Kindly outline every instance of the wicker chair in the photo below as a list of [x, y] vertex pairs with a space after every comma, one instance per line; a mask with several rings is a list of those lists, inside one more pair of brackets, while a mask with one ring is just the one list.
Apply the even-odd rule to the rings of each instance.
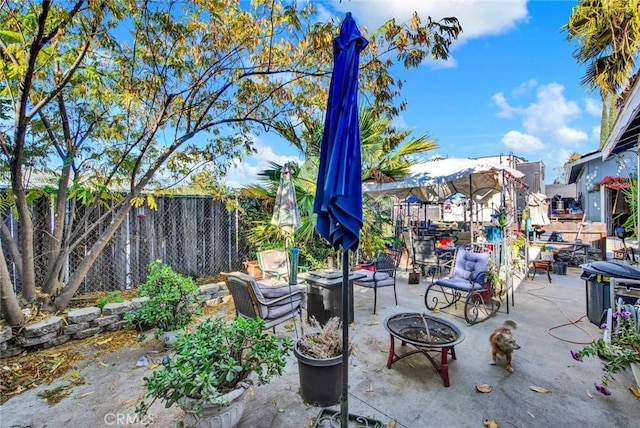
[[302, 329], [302, 312], [306, 299], [306, 287], [302, 285], [291, 285], [286, 282], [268, 280], [259, 282], [253, 277], [241, 272], [234, 272], [230, 273], [222, 273], [226, 285], [234, 301], [237, 316], [248, 318], [262, 318], [265, 322], [265, 328], [273, 328], [274, 332], [276, 326], [299, 315]]

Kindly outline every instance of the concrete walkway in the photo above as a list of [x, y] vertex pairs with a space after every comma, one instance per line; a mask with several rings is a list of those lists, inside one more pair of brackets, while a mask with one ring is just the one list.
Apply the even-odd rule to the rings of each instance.
[[[495, 419], [501, 427], [637, 427], [640, 420], [640, 402], [626, 388], [634, 382], [630, 370], [621, 374], [610, 385], [613, 395], [604, 396], [594, 390], [593, 385], [600, 378], [600, 362], [592, 358], [580, 364], [571, 358], [569, 351], [600, 337], [600, 329], [586, 319], [585, 284], [579, 277], [582, 270], [570, 267], [566, 276], [552, 275], [553, 282], [549, 284], [545, 275], [536, 275], [535, 281], [523, 280], [515, 294], [515, 304], [506, 315], [504, 308], [493, 319], [471, 326], [454, 314], [444, 312], [439, 315], [457, 324], [466, 334], [465, 340], [456, 347], [457, 360], [449, 362], [450, 387], [444, 387], [441, 379], [423, 355], [417, 354], [395, 363], [390, 370], [386, 366], [390, 339], [382, 323], [388, 316], [402, 312], [424, 312], [423, 294], [427, 283], [408, 285], [408, 273], [401, 267], [398, 288], [398, 306], [394, 305], [392, 289], [383, 287], [378, 293], [378, 314], [372, 315], [373, 290], [355, 287], [355, 321], [350, 327], [350, 335], [358, 348], [349, 361], [349, 412], [379, 420], [391, 427], [482, 427], [485, 419]], [[152, 361], [160, 361], [164, 351], [154, 343], [144, 343], [89, 359], [77, 367], [77, 374], [87, 382], [73, 388], [72, 394], [51, 407], [36, 395], [46, 389], [69, 383], [69, 379], [58, 379], [51, 385], [42, 385], [9, 400], [0, 407], [0, 426], [42, 428], [73, 427], [142, 426], [134, 423], [135, 406], [143, 394], [143, 377], [149, 374], [148, 369], [134, 367], [139, 355], [147, 354]], [[320, 409], [304, 404], [299, 394], [298, 363], [292, 355], [284, 376], [256, 389], [238, 428], [301, 428], [311, 426]], [[507, 372], [502, 364], [491, 366], [488, 338], [493, 330], [509, 317], [520, 324], [514, 334], [522, 348], [515, 353], [514, 373]], [[152, 426], [169, 427], [183, 415], [180, 409], [165, 409], [158, 402], [153, 407]], [[492, 393], [476, 393], [476, 385], [492, 384]], [[276, 334], [294, 337], [293, 333], [280, 325]], [[550, 393], [534, 392], [532, 386], [546, 388]]]

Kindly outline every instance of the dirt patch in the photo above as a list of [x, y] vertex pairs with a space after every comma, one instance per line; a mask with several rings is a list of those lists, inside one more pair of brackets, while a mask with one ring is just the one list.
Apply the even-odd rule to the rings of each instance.
[[127, 345], [131, 345], [137, 342], [139, 334], [132, 330], [122, 330], [104, 333], [79, 341], [69, 341], [61, 345], [49, 349], [27, 352], [8, 359], [2, 360], [2, 365], [0, 373], [0, 405], [12, 397], [43, 384], [50, 384], [56, 379], [67, 375], [70, 384], [77, 382], [78, 376], [66, 374], [78, 362], [84, 360], [89, 356], [97, 359], [102, 353], [115, 351]]
[[[63, 344], [47, 349], [26, 351], [14, 357], [0, 360], [0, 405], [12, 398], [42, 385], [50, 385], [59, 379], [62, 383], [38, 393], [39, 397], [45, 399], [49, 405], [55, 405], [69, 395], [74, 387], [86, 383], [78, 368], [81, 365], [95, 365], [106, 368], [109, 364], [102, 359], [105, 354], [141, 347], [161, 347], [160, 341], [153, 337], [153, 330], [143, 333], [130, 329], [104, 332], [82, 340], [71, 340]], [[203, 307], [203, 315], [195, 320], [192, 325], [198, 322], [202, 317], [221, 316], [230, 321], [235, 315], [233, 303], [228, 301], [219, 305]], [[91, 300], [91, 306], [106, 293], [92, 293], [92, 295], [83, 295], [82, 299]], [[40, 320], [53, 314], [43, 314]], [[134, 359], [132, 364], [135, 368], [136, 361]], [[126, 298], [135, 297], [135, 294]]]

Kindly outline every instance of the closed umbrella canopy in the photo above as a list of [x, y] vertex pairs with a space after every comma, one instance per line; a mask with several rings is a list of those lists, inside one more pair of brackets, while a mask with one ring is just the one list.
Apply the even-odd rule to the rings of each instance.
[[348, 251], [358, 249], [360, 230], [363, 221], [360, 140], [357, 103], [359, 56], [368, 43], [362, 36], [349, 12], [342, 23], [340, 33], [333, 43], [334, 66], [330, 85], [321, 150], [316, 192], [313, 211], [317, 214], [316, 229], [334, 248], [343, 247], [342, 267], [343, 271], [342, 292], [342, 314], [343, 326], [342, 349], [342, 377], [343, 385], [340, 410], [341, 427], [348, 427], [348, 360], [349, 280]]
[[295, 188], [292, 178], [292, 168], [288, 161], [281, 170], [279, 186], [277, 192], [274, 208], [274, 211], [271, 222], [282, 229], [286, 234], [291, 235], [301, 226], [301, 220], [299, 210], [297, 203]]
[[349, 12], [342, 24], [340, 34], [334, 41], [334, 65], [330, 88], [321, 149], [317, 187], [313, 210], [317, 215], [316, 230], [337, 249], [340, 245], [345, 249], [355, 250], [358, 246], [363, 215], [362, 208], [362, 189], [360, 139], [357, 104], [359, 55], [368, 42], [361, 34]]

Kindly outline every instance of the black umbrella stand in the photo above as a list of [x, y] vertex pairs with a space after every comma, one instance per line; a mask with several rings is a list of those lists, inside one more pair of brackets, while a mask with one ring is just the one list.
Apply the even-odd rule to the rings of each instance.
[[348, 249], [343, 248], [342, 267], [343, 271], [342, 294], [342, 299], [343, 303], [342, 308], [343, 311], [342, 316], [342, 384], [342, 396], [340, 408], [341, 414], [341, 427], [348, 427], [349, 414], [348, 407], [348, 388], [349, 338], [349, 309], [350, 305], [349, 298], [349, 272]]
[[349, 343], [349, 295], [349, 259], [348, 261], [349, 250], [343, 248], [342, 263], [343, 274], [342, 291], [343, 306], [342, 319], [342, 392], [339, 412], [331, 409], [322, 408], [316, 420], [313, 428], [327, 427], [332, 428], [363, 427], [382, 427], [386, 425], [378, 420], [349, 413], [348, 404], [348, 397]]

